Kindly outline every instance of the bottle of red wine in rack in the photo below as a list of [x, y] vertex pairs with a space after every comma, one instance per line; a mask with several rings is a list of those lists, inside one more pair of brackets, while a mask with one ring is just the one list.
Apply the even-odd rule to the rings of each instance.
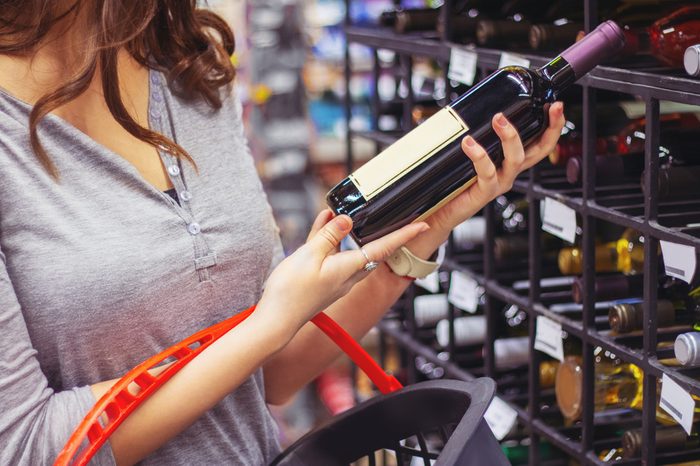
[[649, 54], [664, 64], [676, 68], [683, 68], [684, 56], [686, 49], [700, 42], [700, 6], [686, 6], [665, 17], [661, 18], [646, 29], [637, 29], [631, 28], [624, 31], [627, 37], [625, 54], [632, 54], [636, 53]]
[[523, 67], [511, 66], [498, 70], [343, 180], [327, 194], [327, 203], [335, 213], [349, 215], [354, 221], [352, 236], [361, 245], [386, 234], [410, 222], [423, 219], [467, 188], [477, 178], [473, 164], [461, 149], [461, 140], [469, 134], [485, 148], [494, 162], [499, 166], [503, 158], [500, 141], [491, 125], [492, 115], [501, 112], [517, 127], [525, 146], [534, 141], [548, 125], [548, 106], [558, 98], [559, 94], [605, 59], [612, 56], [624, 46], [622, 30], [614, 22], [606, 22], [540, 69], [532, 70]]

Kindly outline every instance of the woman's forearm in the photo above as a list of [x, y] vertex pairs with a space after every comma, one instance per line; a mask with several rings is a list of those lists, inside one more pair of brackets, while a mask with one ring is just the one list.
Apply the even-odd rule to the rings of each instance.
[[[340, 349], [312, 323], [307, 323], [294, 337], [289, 344], [266, 363], [264, 367], [266, 395], [267, 401], [272, 404], [280, 404], [286, 401], [298, 390], [318, 375], [341, 354]], [[390, 306], [400, 297], [411, 281], [395, 274], [386, 265], [382, 265], [367, 278], [355, 285], [350, 292], [327, 309], [326, 313], [345, 329], [353, 338], [358, 339], [365, 335], [382, 317]], [[449, 232], [434, 227], [405, 245], [418, 257], [427, 258], [446, 240]]]
[[[291, 336], [291, 332], [276, 321], [269, 318], [258, 311], [223, 336], [185, 366], [126, 419], [109, 440], [118, 465], [133, 464], [158, 448], [190, 425], [205, 412], [210, 409], [243, 382], [271, 356], [281, 349]], [[93, 393], [99, 398], [115, 381], [97, 383], [92, 386]]]

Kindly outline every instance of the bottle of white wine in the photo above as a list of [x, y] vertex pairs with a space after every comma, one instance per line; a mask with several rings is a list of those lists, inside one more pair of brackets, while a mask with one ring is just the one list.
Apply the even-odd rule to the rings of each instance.
[[500, 141], [491, 125], [491, 117], [501, 111], [517, 129], [525, 145], [535, 140], [548, 125], [548, 105], [555, 101], [561, 92], [604, 60], [616, 54], [624, 45], [624, 36], [619, 26], [608, 20], [582, 39], [537, 71], [513, 65], [498, 70], [375, 157], [338, 184], [327, 195], [327, 203], [336, 214], [348, 214], [354, 221], [352, 237], [362, 245], [414, 221], [421, 220], [466, 189], [477, 178], [473, 165], [461, 148], [461, 140], [469, 134], [485, 148], [494, 162], [499, 166], [503, 158]]

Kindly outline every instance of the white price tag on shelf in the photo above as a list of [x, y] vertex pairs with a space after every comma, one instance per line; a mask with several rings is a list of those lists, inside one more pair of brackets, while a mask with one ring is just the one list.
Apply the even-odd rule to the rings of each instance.
[[414, 280], [414, 283], [424, 289], [432, 293], [437, 293], [440, 289], [440, 285], [439, 281], [438, 270], [437, 270], [423, 278]]
[[560, 361], [564, 360], [562, 332], [562, 328], [560, 324], [544, 316], [537, 316], [536, 327], [536, 335], [534, 348]]
[[494, 397], [491, 402], [484, 415], [484, 418], [491, 429], [496, 439], [500, 441], [511, 431], [517, 419], [517, 412], [499, 397]]
[[661, 408], [665, 411], [682, 426], [689, 436], [691, 435], [695, 406], [695, 402], [691, 395], [686, 391], [677, 383], [667, 375], [663, 373], [662, 380], [662, 385], [659, 404]]
[[451, 274], [450, 285], [448, 295], [448, 301], [458, 308], [470, 313], [476, 312], [478, 306], [479, 296], [479, 286], [477, 281], [471, 277], [459, 271], [453, 271]]
[[498, 68], [502, 68], [506, 66], [520, 66], [528, 68], [530, 67], [530, 62], [529, 60], [518, 55], [506, 52], [503, 52], [500, 57]]
[[575, 240], [577, 226], [576, 219], [576, 212], [569, 207], [551, 198], [545, 198], [542, 210], [542, 228], [543, 230], [568, 242], [573, 244]]
[[692, 282], [696, 269], [696, 253], [693, 247], [661, 240], [660, 242], [666, 274], [673, 277], [678, 278], [688, 283]]
[[473, 85], [476, 74], [477, 68], [477, 61], [478, 57], [476, 53], [472, 51], [459, 48], [452, 48], [450, 54], [450, 61], [448, 73], [448, 79], [462, 83], [469, 86]]

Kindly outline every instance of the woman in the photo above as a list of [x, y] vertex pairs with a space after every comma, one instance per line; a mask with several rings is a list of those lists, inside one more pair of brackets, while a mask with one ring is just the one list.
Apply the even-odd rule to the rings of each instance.
[[367, 260], [380, 261], [404, 244], [418, 257], [429, 258], [454, 227], [500, 193], [507, 191], [518, 173], [538, 162], [554, 146], [564, 122], [562, 104], [550, 107], [551, 124], [538, 143], [524, 151], [516, 130], [499, 114], [492, 123], [502, 141], [506, 161], [498, 171], [474, 139], [465, 138], [462, 148], [477, 166], [478, 182], [427, 220], [407, 227], [364, 247], [367, 259], [358, 251], [336, 253], [337, 244], [352, 229], [349, 218], [324, 211], [317, 218], [306, 245], [284, 260], [271, 214], [244, 140], [239, 104], [230, 89], [234, 74], [227, 57], [233, 50], [233, 34], [217, 16], [196, 9], [196, 0], [0, 0], [0, 331], [0, 464], [51, 464], [82, 417], [115, 380], [139, 362], [191, 334], [259, 301], [256, 313], [197, 357], [130, 417], [95, 458], [104, 464], [267, 464], [278, 452], [275, 427], [265, 403], [281, 403], [333, 361], [339, 350], [307, 320], [323, 309], [358, 339], [374, 325], [410, 282], [383, 265], [371, 274], [363, 270]]

